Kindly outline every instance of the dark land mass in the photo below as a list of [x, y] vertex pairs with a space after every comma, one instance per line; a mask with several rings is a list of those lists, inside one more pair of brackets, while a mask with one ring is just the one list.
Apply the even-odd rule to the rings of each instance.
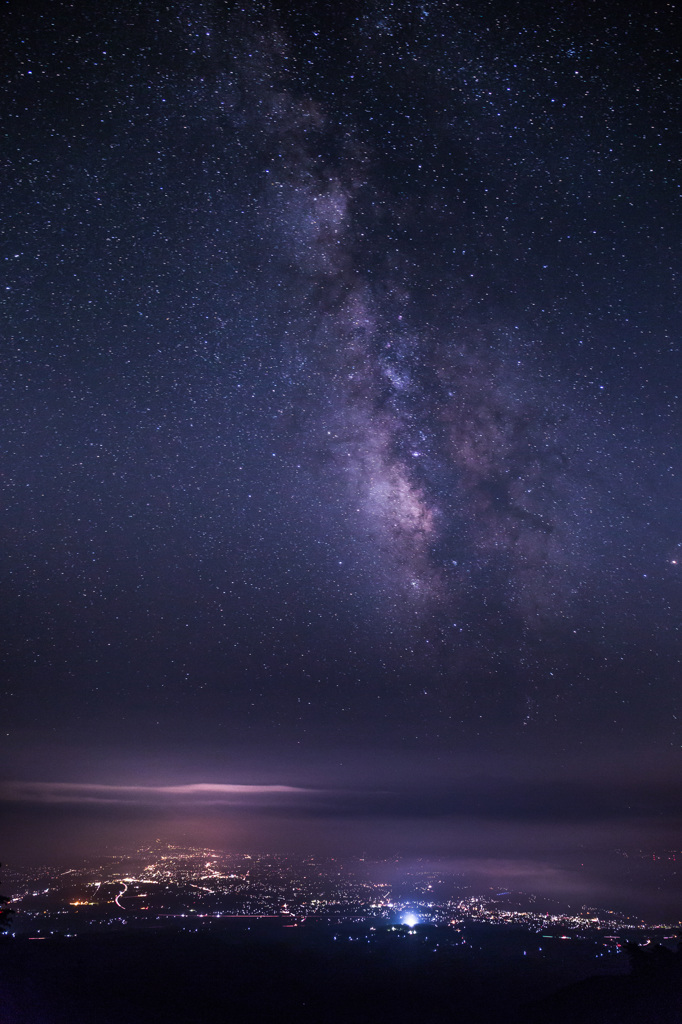
[[[284, 929], [263, 926], [191, 931], [167, 930], [50, 938], [36, 942], [22, 937], [4, 939], [0, 955], [3, 1024], [213, 1024], [295, 1020], [304, 1024], [376, 1024], [419, 1021], [423, 1024], [482, 1024], [486, 1022], [584, 1022], [678, 1024], [682, 1018], [680, 994], [680, 955], [667, 950], [638, 952], [630, 975], [624, 954], [606, 965], [590, 966], [588, 945], [581, 961], [566, 950], [520, 958], [523, 930], [482, 928], [467, 950], [437, 946], [438, 929], [384, 933], [369, 944], [361, 930]], [[598, 977], [588, 976], [604, 969], [612, 973]]]
[[526, 1024], [574, 1024], [579, 1021], [588, 1024], [678, 1024], [682, 1019], [682, 952], [674, 953], [660, 946], [646, 952], [635, 947], [630, 949], [631, 973], [625, 978], [593, 977], [567, 987], [529, 1007], [524, 1017]]

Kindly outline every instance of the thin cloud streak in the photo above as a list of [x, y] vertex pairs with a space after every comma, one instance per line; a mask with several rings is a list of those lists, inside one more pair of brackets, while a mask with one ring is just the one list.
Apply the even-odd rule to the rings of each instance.
[[676, 782], [620, 781], [591, 783], [579, 780], [502, 779], [481, 776], [461, 779], [447, 786], [428, 784], [379, 788], [318, 787], [277, 784], [192, 783], [165, 785], [143, 785], [26, 781], [6, 781], [0, 788], [0, 802], [30, 805], [62, 805], [102, 807], [228, 807], [266, 811], [275, 816], [298, 814], [307, 817], [347, 820], [471, 820], [525, 824], [589, 824], [593, 827], [598, 822], [643, 822], [673, 825], [679, 824], [682, 792]]
[[210, 804], [236, 804], [243, 805], [252, 802], [260, 804], [269, 798], [287, 800], [313, 796], [317, 791], [305, 788], [282, 785], [251, 785], [219, 783], [199, 783], [165, 786], [112, 785], [77, 783], [16, 782], [4, 784], [0, 790], [0, 798], [8, 801], [38, 803], [144, 804], [187, 799], [193, 803]]

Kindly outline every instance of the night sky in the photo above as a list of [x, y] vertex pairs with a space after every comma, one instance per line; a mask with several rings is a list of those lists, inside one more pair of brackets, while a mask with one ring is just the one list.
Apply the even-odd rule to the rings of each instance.
[[230, 847], [440, 857], [479, 880], [682, 912], [671, 880], [613, 881], [626, 853], [681, 848], [682, 472], [680, 461], [680, 69], [672, 4], [538, 2], [285, 4], [44, 2], [11, 5], [2, 35], [2, 468], [0, 601], [5, 861], [72, 859], [161, 835]]

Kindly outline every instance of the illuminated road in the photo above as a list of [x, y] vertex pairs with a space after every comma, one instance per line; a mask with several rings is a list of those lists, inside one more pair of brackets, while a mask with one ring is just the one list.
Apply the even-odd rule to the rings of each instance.
[[115, 898], [115, 902], [119, 907], [120, 909], [124, 909], [120, 903], [119, 898], [127, 891], [128, 887], [127, 883], [121, 882], [124, 887], [117, 895]]

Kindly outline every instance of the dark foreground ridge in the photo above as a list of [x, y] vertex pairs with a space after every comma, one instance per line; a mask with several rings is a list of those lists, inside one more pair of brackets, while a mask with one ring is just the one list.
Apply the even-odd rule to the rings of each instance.
[[524, 1017], [526, 1024], [574, 1024], [580, 1022], [600, 1024], [678, 1024], [682, 1019], [682, 951], [673, 952], [658, 945], [647, 951], [632, 944], [628, 950], [631, 962], [631, 972], [626, 978], [604, 977], [593, 977], [565, 988], [530, 1007]]
[[247, 930], [131, 932], [34, 941], [21, 937], [3, 942], [0, 965], [4, 1024], [214, 1024], [296, 1020], [302, 1024], [383, 1024], [418, 1021], [427, 1024], [482, 1024], [489, 1021], [531, 1024], [597, 1024], [678, 1024], [682, 1017], [680, 954], [656, 947], [631, 950], [632, 974], [591, 977], [568, 985], [577, 968], [557, 959], [527, 958], [520, 964], [511, 947], [500, 945], [500, 931], [481, 928], [478, 948], [467, 953], [446, 948], [440, 956], [433, 956], [436, 929], [424, 929], [421, 934], [385, 931], [370, 945], [357, 933], [267, 928]]

